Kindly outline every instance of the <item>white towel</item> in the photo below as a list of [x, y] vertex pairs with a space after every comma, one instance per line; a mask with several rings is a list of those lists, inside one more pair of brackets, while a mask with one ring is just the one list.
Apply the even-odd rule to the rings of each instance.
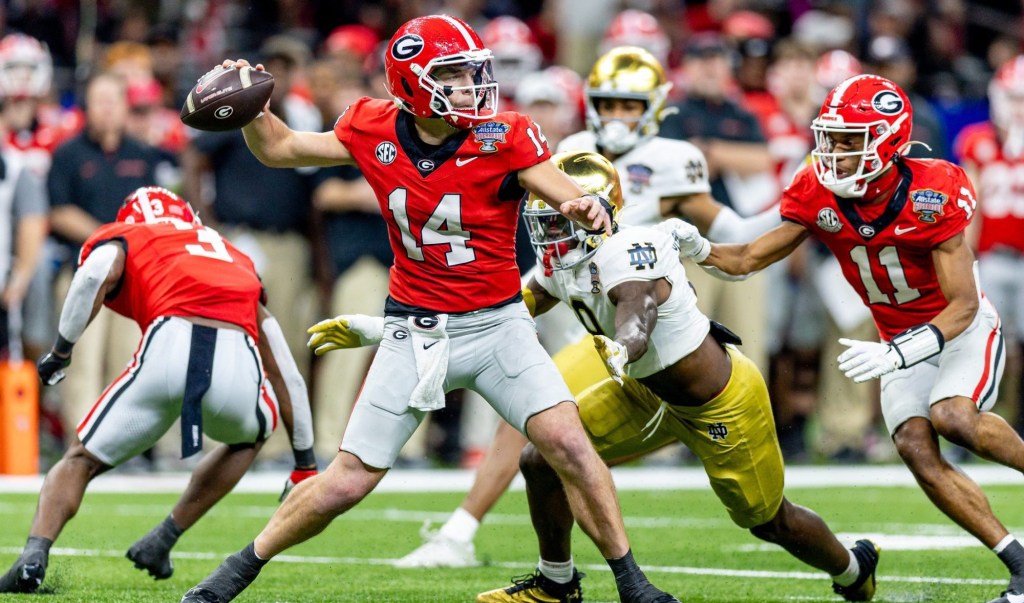
[[408, 317], [408, 324], [411, 335], [411, 341], [414, 351], [417, 373], [419, 380], [410, 397], [409, 406], [418, 410], [429, 411], [443, 409], [445, 404], [445, 393], [443, 387], [447, 372], [450, 342], [446, 330], [448, 315], [440, 314], [435, 317]]

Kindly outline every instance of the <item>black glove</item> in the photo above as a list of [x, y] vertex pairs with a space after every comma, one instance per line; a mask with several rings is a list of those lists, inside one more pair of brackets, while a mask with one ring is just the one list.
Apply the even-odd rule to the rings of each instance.
[[66, 374], [64, 369], [70, 365], [71, 361], [70, 355], [63, 357], [59, 356], [52, 350], [39, 359], [37, 363], [37, 370], [43, 384], [49, 386], [55, 385], [65, 378]]

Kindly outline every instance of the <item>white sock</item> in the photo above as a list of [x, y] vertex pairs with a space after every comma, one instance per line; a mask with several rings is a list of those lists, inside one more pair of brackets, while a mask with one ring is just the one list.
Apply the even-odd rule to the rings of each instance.
[[1012, 534], [1009, 534], [1001, 540], [996, 546], [992, 548], [993, 552], [998, 555], [1000, 553], [1016, 539]]
[[566, 584], [571, 581], [574, 573], [574, 564], [571, 557], [567, 562], [549, 562], [541, 558], [538, 564], [538, 568], [543, 576], [551, 580], [560, 584]]
[[841, 586], [848, 586], [854, 583], [859, 576], [860, 572], [860, 567], [857, 559], [852, 550], [848, 550], [850, 559], [850, 563], [847, 569], [842, 574], [838, 575], [832, 576], [833, 581]]
[[461, 542], [472, 542], [479, 527], [480, 522], [462, 507], [458, 507], [453, 513], [442, 528], [440, 529], [439, 534], [453, 540]]

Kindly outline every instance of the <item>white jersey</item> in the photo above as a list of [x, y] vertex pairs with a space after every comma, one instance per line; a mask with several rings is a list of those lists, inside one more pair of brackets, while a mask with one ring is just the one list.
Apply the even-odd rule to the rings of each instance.
[[[706, 192], [710, 192], [706, 159], [698, 148], [689, 142], [663, 138], [657, 136], [639, 144], [630, 151], [614, 160], [613, 164], [619, 174], [625, 205], [616, 218], [619, 223], [628, 226], [651, 226], [662, 221], [660, 199]], [[558, 145], [557, 151], [597, 151], [596, 138], [592, 132], [585, 130], [569, 136]]]
[[647, 352], [639, 359], [625, 366], [630, 377], [641, 378], [659, 372], [694, 351], [703, 341], [710, 329], [710, 321], [697, 308], [695, 295], [689, 284], [684, 268], [678, 258], [678, 249], [672, 236], [649, 227], [634, 227], [621, 231], [604, 241], [592, 257], [570, 270], [556, 270], [548, 277], [539, 269], [536, 274], [537, 282], [550, 294], [571, 307], [579, 320], [589, 332], [614, 338], [616, 307], [607, 296], [609, 290], [626, 281], [666, 279], [673, 286], [669, 298], [659, 306], [656, 327], [650, 335]]

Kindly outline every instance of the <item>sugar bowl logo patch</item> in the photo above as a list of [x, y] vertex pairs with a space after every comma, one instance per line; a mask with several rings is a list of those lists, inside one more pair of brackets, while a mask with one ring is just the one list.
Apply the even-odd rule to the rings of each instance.
[[480, 151], [485, 152], [497, 152], [497, 143], [506, 143], [506, 134], [510, 131], [511, 126], [502, 122], [488, 122], [472, 128], [475, 141], [481, 144]]
[[925, 189], [921, 190], [911, 191], [910, 195], [912, 203], [912, 210], [920, 216], [920, 222], [931, 223], [936, 222], [935, 215], [943, 215], [943, 207], [948, 199], [947, 195], [931, 189]]
[[827, 232], [834, 233], [840, 231], [843, 225], [835, 211], [831, 208], [823, 208], [818, 213], [816, 223], [818, 227]]
[[653, 169], [643, 164], [634, 164], [626, 166], [627, 177], [630, 184], [630, 191], [635, 194], [640, 194], [644, 188], [650, 185], [651, 178], [653, 174]]

